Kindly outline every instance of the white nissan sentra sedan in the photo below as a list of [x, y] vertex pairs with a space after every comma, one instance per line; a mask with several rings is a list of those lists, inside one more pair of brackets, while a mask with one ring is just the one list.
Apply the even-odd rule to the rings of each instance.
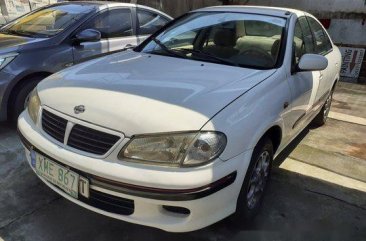
[[341, 54], [317, 19], [309, 14], [296, 10], [258, 7], [230, 6], [205, 8], [191, 12], [175, 20], [149, 38], [137, 48], [80, 64], [53, 75], [40, 83], [32, 92], [27, 109], [20, 116], [18, 122], [19, 133], [25, 147], [27, 159], [31, 167], [43, 182], [62, 196], [83, 207], [107, 216], [172, 232], [185, 232], [200, 229], [231, 215], [237, 222], [250, 220], [259, 210], [270, 174], [272, 161], [311, 121], [320, 126], [325, 123], [331, 103], [333, 90], [339, 78]]

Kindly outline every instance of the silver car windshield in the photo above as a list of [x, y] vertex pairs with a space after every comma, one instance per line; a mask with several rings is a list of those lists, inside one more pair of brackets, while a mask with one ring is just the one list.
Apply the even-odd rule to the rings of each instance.
[[34, 37], [50, 37], [55, 35], [59, 33], [92, 11], [94, 8], [93, 6], [73, 4], [66, 5], [60, 5], [48, 7], [16, 19], [1, 29], [1, 32], [11, 34], [23, 36]]
[[287, 20], [282, 18], [255, 14], [212, 12], [199, 12], [189, 14], [177, 21], [172, 25], [146, 43], [140, 51], [153, 54], [167, 55], [177, 57], [237, 66], [264, 69], [274, 68], [279, 58], [280, 48]]

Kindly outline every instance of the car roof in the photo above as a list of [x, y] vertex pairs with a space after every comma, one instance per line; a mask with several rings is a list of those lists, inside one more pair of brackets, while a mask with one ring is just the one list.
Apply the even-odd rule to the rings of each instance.
[[66, 5], [70, 4], [83, 5], [93, 6], [94, 5], [97, 9], [101, 10], [114, 7], [136, 7], [152, 11], [157, 12], [172, 20], [173, 18], [167, 14], [163, 12], [153, 8], [146, 6], [137, 4], [127, 3], [116, 2], [108, 1], [73, 1], [71, 2], [62, 2], [54, 4], [52, 5]]
[[294, 15], [300, 16], [304, 15], [304, 12], [299, 10], [287, 8], [269, 7], [262, 6], [234, 5], [229, 5], [227, 6], [217, 6], [202, 8], [194, 11], [192, 12], [204, 11], [211, 12], [209, 11], [226, 12], [251, 13], [256, 14], [257, 14], [274, 16], [288, 18], [292, 16], [290, 15], [296, 14]]

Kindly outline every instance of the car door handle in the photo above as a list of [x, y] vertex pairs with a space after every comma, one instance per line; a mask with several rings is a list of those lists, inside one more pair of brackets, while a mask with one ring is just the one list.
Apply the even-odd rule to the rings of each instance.
[[319, 77], [320, 80], [323, 79], [323, 74], [321, 73]]
[[126, 45], [125, 45], [124, 49], [128, 49], [136, 47], [136, 45], [128, 44]]

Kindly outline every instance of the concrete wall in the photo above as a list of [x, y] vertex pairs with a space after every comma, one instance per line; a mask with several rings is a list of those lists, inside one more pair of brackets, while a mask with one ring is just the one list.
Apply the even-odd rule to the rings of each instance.
[[177, 17], [189, 11], [207, 6], [220, 5], [222, 5], [222, 2], [218, 0], [119, 0], [119, 2], [127, 2], [136, 3], [152, 7], [161, 10], [174, 17]]
[[248, 4], [253, 4], [285, 7], [294, 8], [309, 11], [321, 18], [353, 18], [358, 15], [358, 18], [362, 18], [362, 16], [366, 16], [366, 4], [365, 0], [250, 0], [245, 2]]
[[334, 42], [338, 44], [345, 44], [366, 47], [366, 28], [365, 19], [332, 19], [331, 24], [328, 30], [329, 34], [331, 35]]

